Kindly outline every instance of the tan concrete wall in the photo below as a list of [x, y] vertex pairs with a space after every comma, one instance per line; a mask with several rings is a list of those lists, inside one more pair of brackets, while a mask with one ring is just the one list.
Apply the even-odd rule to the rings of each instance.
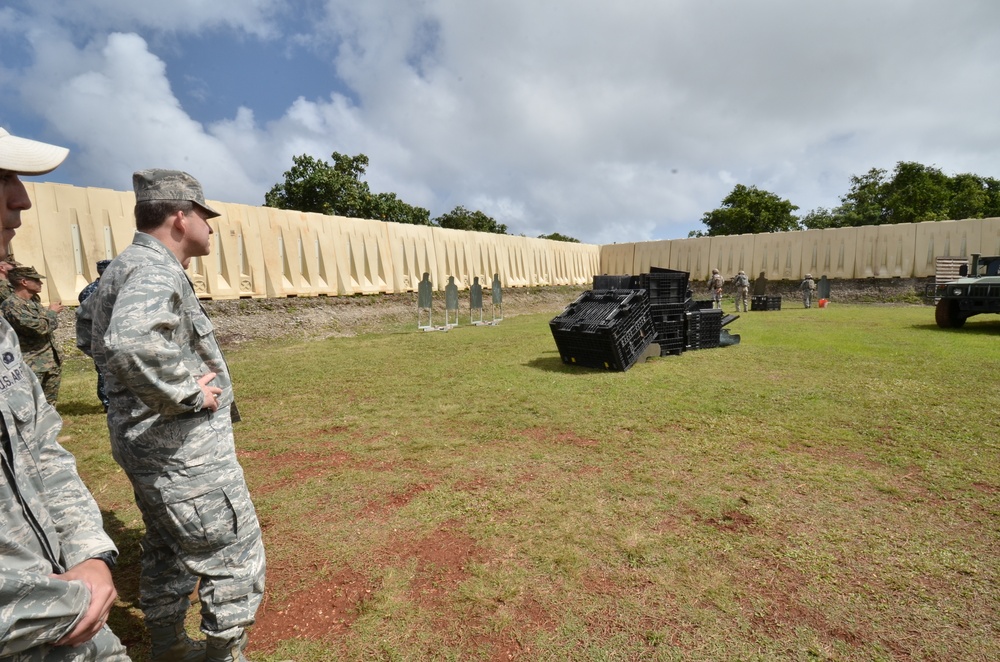
[[[451, 275], [462, 290], [468, 288], [476, 277], [485, 288], [498, 273], [503, 287], [589, 284], [595, 274], [640, 274], [655, 266], [688, 271], [693, 280], [706, 280], [715, 267], [728, 279], [741, 269], [755, 279], [762, 271], [769, 280], [800, 280], [806, 273], [836, 279], [867, 278], [921, 278], [934, 276], [936, 257], [966, 257], [973, 252], [1000, 256], [1000, 218], [965, 220], [614, 244], [601, 246], [365, 220], [209, 201], [223, 215], [213, 220], [213, 254], [192, 261], [188, 271], [201, 297], [219, 299], [413, 292], [426, 271], [436, 291], [442, 291]], [[76, 305], [78, 292], [96, 277], [95, 262], [114, 257], [130, 244], [134, 233], [133, 193], [29, 181], [24, 183], [33, 202], [11, 247], [20, 262], [34, 266], [47, 276], [42, 299]]]
[[[477, 276], [487, 289], [497, 273], [503, 287], [589, 284], [600, 266], [600, 246], [382, 222], [208, 201], [222, 215], [210, 221], [214, 232], [211, 255], [191, 261], [188, 271], [199, 297], [217, 299], [364, 294], [413, 292], [426, 271], [436, 290], [443, 290], [451, 275], [462, 290], [469, 287]], [[41, 298], [76, 306], [78, 292], [96, 277], [96, 261], [115, 257], [131, 243], [134, 234], [133, 193], [48, 183], [25, 182], [34, 207], [23, 214], [24, 222], [11, 246], [17, 260], [39, 269], [47, 277]]]
[[717, 268], [728, 279], [742, 269], [753, 279], [763, 272], [769, 280], [800, 281], [807, 272], [818, 278], [825, 275], [828, 279], [893, 278], [926, 278], [935, 274], [935, 258], [941, 256], [964, 257], [976, 252], [986, 255], [1000, 255], [1000, 218], [918, 223], [730, 236], [693, 238], [601, 246], [599, 273], [618, 274], [647, 272], [651, 266], [666, 267], [690, 272], [692, 280], [707, 280], [713, 268]]

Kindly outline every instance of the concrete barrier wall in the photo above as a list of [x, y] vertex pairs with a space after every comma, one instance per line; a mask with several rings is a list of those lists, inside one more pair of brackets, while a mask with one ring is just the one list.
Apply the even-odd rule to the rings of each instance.
[[753, 279], [763, 273], [770, 280], [798, 281], [808, 272], [817, 278], [825, 275], [828, 279], [899, 278], [927, 278], [935, 275], [935, 259], [942, 256], [967, 258], [971, 253], [1000, 256], [1000, 218], [906, 224], [713, 237], [706, 237], [601, 246], [599, 273], [637, 274], [648, 271], [651, 265], [689, 271], [693, 280], [707, 280], [713, 268], [717, 268], [728, 280], [742, 269]]
[[[340, 217], [211, 201], [207, 202], [222, 214], [211, 220], [213, 248], [209, 256], [193, 259], [187, 270], [201, 298], [222, 299], [415, 292], [425, 272], [436, 290], [443, 291], [451, 276], [462, 290], [469, 288], [476, 278], [488, 289], [496, 273], [503, 287], [589, 284], [600, 266], [600, 246]], [[130, 244], [134, 234], [133, 193], [28, 181], [24, 182], [34, 206], [23, 214], [24, 222], [11, 246], [17, 260], [36, 267], [46, 276], [42, 299], [76, 306], [78, 293], [97, 276], [96, 261], [113, 258]]]
[[[762, 272], [770, 280], [800, 280], [806, 273], [836, 279], [885, 278], [922, 278], [934, 276], [936, 257], [967, 257], [972, 253], [1000, 256], [1000, 218], [978, 219], [628, 243], [600, 246], [349, 218], [209, 201], [222, 215], [212, 220], [214, 246], [211, 255], [191, 261], [188, 271], [201, 298], [221, 299], [415, 292], [425, 272], [436, 291], [442, 291], [452, 276], [460, 289], [468, 289], [476, 278], [486, 288], [497, 274], [503, 287], [589, 284], [595, 274], [640, 274], [655, 266], [690, 272], [692, 280], [706, 280], [715, 267], [728, 279], [742, 269], [754, 279]], [[47, 276], [42, 299], [76, 305], [78, 292], [96, 277], [96, 261], [113, 258], [131, 243], [134, 232], [133, 193], [29, 181], [24, 183], [34, 204], [11, 246], [18, 261], [34, 266]]]

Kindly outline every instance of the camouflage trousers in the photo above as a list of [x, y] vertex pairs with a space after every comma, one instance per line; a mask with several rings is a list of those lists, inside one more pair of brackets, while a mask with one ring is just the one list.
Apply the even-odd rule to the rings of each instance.
[[131, 662], [124, 646], [106, 624], [90, 641], [76, 647], [44, 645], [9, 656], [0, 657], [0, 662]]
[[201, 629], [206, 635], [223, 639], [239, 637], [245, 628], [253, 623], [263, 595], [265, 576], [265, 556], [260, 527], [239, 465], [233, 470], [238, 479], [177, 503], [162, 503], [157, 495], [141, 494], [150, 487], [136, 487], [136, 500], [147, 528], [142, 543], [140, 582], [140, 605], [148, 625], [167, 625], [183, 618], [190, 604], [188, 596], [198, 585], [202, 619]]
[[42, 387], [46, 400], [51, 405], [55, 407], [61, 382], [61, 367], [58, 365], [52, 365], [44, 372], [37, 372], [35, 373]]
[[804, 290], [802, 294], [803, 303], [805, 308], [811, 308], [812, 292], [808, 290]]
[[741, 304], [742, 302], [743, 311], [748, 312], [748, 301], [749, 287], [737, 287], [734, 297], [735, 307], [736, 312], [739, 312]]

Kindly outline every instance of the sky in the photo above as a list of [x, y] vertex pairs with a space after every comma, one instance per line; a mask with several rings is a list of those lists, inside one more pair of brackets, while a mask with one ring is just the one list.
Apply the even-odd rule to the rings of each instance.
[[35, 180], [130, 191], [132, 171], [153, 167], [183, 169], [201, 180], [209, 200], [259, 205], [300, 153], [331, 162], [332, 152], [369, 157], [365, 179], [373, 192], [390, 192], [438, 217], [459, 205], [486, 213], [515, 233], [532, 237], [557, 232], [596, 244], [683, 238], [706, 227], [700, 219], [740, 183], [770, 191], [800, 207], [798, 213], [839, 206], [853, 176], [908, 160], [939, 168], [947, 174], [970, 173], [1000, 178], [1000, 3], [995, 0], [447, 0], [178, 0], [166, 3], [119, 0], [3, 0], [0, 7], [0, 125], [13, 133], [71, 147], [71, 155], [59, 170]]

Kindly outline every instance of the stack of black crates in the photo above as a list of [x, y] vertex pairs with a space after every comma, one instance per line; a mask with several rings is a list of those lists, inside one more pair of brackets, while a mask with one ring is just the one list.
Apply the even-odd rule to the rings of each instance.
[[781, 296], [751, 295], [751, 304], [750, 311], [775, 311], [781, 309]]
[[684, 353], [684, 351], [719, 347], [722, 328], [725, 322], [722, 310], [712, 309], [712, 300], [692, 300], [689, 288], [689, 272], [651, 266], [650, 272], [638, 275], [594, 275], [593, 289], [583, 293], [558, 316], [551, 320], [550, 327], [564, 363], [611, 370], [627, 370], [644, 354], [651, 343], [659, 344], [661, 356]]
[[690, 309], [686, 314], [686, 327], [687, 331], [686, 342], [686, 349], [693, 350], [715, 348], [720, 347], [720, 337], [722, 329], [723, 313], [722, 309], [700, 308]]
[[646, 291], [649, 302], [652, 321], [656, 334], [654, 342], [659, 343], [661, 356], [682, 353], [686, 347], [686, 337], [685, 326], [688, 296], [689, 273], [682, 271], [652, 267], [649, 273], [640, 274], [640, 287]]
[[624, 371], [631, 367], [653, 341], [654, 333], [649, 302], [643, 289], [596, 289], [584, 292], [559, 315], [550, 321], [550, 327], [564, 363], [602, 369]]

